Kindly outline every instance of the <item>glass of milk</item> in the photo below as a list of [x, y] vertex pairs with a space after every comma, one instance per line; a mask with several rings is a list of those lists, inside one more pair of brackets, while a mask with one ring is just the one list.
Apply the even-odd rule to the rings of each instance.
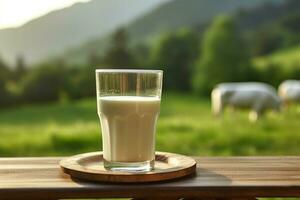
[[162, 82], [163, 72], [160, 70], [141, 70], [119, 69], [96, 69], [96, 76], [97, 98], [98, 115], [100, 119], [102, 134], [103, 149], [104, 167], [109, 170], [120, 171], [127, 171], [134, 172], [149, 171], [154, 168], [155, 150], [155, 138], [156, 124], [159, 114], [162, 89]]

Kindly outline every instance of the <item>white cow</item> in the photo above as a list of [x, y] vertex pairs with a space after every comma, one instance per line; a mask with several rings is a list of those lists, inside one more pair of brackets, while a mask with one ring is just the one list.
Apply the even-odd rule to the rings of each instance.
[[249, 117], [250, 121], [255, 121], [264, 114], [266, 110], [271, 110], [278, 111], [280, 110], [281, 100], [277, 95], [276, 91], [273, 87], [269, 85], [264, 83], [254, 82], [245, 82], [241, 83], [223, 83], [216, 86], [213, 90], [211, 94], [212, 104], [212, 110], [215, 115], [220, 115], [226, 107], [241, 108], [250, 108], [251, 110]]
[[279, 85], [278, 92], [279, 95], [283, 101], [285, 105], [296, 102], [300, 102], [300, 81], [298, 80], [286, 80]]

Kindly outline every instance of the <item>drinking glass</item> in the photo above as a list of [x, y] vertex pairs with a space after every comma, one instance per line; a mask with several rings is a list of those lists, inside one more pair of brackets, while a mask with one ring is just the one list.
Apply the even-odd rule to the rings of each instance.
[[163, 72], [159, 70], [99, 69], [96, 70], [97, 106], [98, 114], [101, 124], [103, 151], [104, 167], [109, 170], [118, 171], [129, 171], [133, 172], [148, 171], [154, 168], [155, 150], [155, 140], [156, 124], [159, 114], [162, 89], [162, 82]]

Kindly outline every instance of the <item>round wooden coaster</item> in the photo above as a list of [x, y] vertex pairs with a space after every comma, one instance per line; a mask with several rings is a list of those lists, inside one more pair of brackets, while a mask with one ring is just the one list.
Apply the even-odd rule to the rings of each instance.
[[103, 156], [102, 152], [94, 152], [88, 153], [81, 154], [64, 159], [60, 161], [60, 165], [63, 171], [68, 174], [72, 177], [91, 181], [112, 182], [150, 182], [167, 180], [181, 177], [189, 175], [195, 173], [196, 169], [196, 161], [192, 158], [182, 155], [170, 153], [162, 152], [156, 152], [155, 163], [155, 169], [149, 172], [138, 172], [140, 173], [128, 172], [112, 171], [106, 170], [103, 166]]

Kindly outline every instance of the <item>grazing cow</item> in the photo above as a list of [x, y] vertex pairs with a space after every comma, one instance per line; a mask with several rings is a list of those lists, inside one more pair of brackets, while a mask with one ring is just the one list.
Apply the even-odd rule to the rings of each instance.
[[249, 117], [250, 121], [255, 121], [264, 114], [266, 110], [271, 110], [278, 111], [280, 110], [281, 100], [277, 95], [276, 91], [273, 87], [269, 85], [264, 83], [254, 82], [245, 82], [241, 83], [223, 83], [216, 86], [213, 90], [211, 94], [212, 104], [212, 110], [215, 115], [220, 115], [226, 107], [241, 108], [250, 108], [251, 110]]
[[300, 102], [300, 81], [298, 80], [287, 80], [283, 82], [279, 85], [278, 92], [278, 94], [281, 98], [282, 99], [284, 104], [286, 105], [297, 102]]

